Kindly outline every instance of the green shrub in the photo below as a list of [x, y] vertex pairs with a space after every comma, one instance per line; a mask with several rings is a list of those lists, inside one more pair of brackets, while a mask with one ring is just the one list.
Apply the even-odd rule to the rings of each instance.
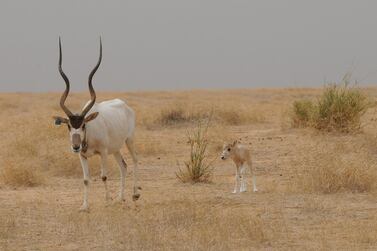
[[322, 94], [316, 102], [312, 102], [308, 100], [296, 101], [293, 104], [292, 126], [297, 127], [313, 127], [319, 130], [347, 132], [355, 131], [360, 129], [361, 123], [360, 119], [370, 106], [371, 104], [367, 96], [358, 88], [354, 86], [350, 86], [347, 75], [340, 84], [330, 84], [325, 87]]
[[185, 162], [185, 169], [179, 169], [176, 175], [179, 180], [185, 183], [188, 182], [196, 183], [199, 182], [209, 182], [213, 172], [213, 167], [212, 165], [213, 161], [208, 161], [207, 151], [209, 143], [207, 135], [210, 119], [205, 123], [199, 122], [197, 127], [192, 131], [188, 133], [188, 141], [190, 145], [190, 156], [189, 160]]
[[305, 127], [310, 126], [314, 119], [313, 116], [315, 116], [316, 112], [315, 110], [316, 108], [312, 101], [308, 100], [302, 100], [298, 101], [294, 101], [293, 106], [293, 110], [292, 123], [294, 127]]
[[318, 101], [317, 108], [318, 106], [318, 112], [316, 120], [316, 128], [322, 130], [348, 132], [358, 130], [361, 124], [360, 121], [361, 117], [371, 105], [368, 99], [358, 88], [350, 87], [347, 82], [340, 85], [333, 84], [326, 87], [322, 95]]

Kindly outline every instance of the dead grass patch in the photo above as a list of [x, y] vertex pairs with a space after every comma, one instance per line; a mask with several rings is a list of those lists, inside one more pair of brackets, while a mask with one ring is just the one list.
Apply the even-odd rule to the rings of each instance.
[[[54, 217], [54, 221], [45, 220], [46, 214], [39, 210], [32, 210], [26, 205], [20, 203], [17, 212], [23, 216], [18, 218], [15, 226], [11, 228], [20, 236], [26, 235], [36, 240], [30, 243], [21, 237], [17, 243], [17, 247], [27, 247], [27, 249], [45, 249], [46, 240], [58, 240], [60, 248], [84, 250], [88, 249], [101, 250], [246, 250], [251, 248], [267, 248], [271, 237], [271, 230], [261, 217], [248, 208], [225, 208], [217, 202], [211, 201], [198, 201], [187, 198], [169, 203], [146, 204], [136, 212], [132, 209], [114, 206], [100, 208], [84, 215], [79, 213], [75, 210], [57, 210], [52, 213], [46, 213], [50, 217]], [[52, 210], [43, 203], [37, 207]], [[48, 250], [54, 250], [51, 246]], [[27, 229], [32, 227], [33, 231]], [[5, 239], [11, 236], [4, 236]]]
[[41, 185], [44, 183], [44, 177], [42, 173], [34, 168], [33, 165], [27, 165], [30, 164], [26, 159], [22, 162], [16, 161], [18, 162], [8, 160], [3, 163], [0, 173], [1, 183], [7, 186], [15, 188], [18, 187], [33, 187]]
[[[354, 148], [350, 150], [346, 142], [338, 142], [334, 145], [326, 146], [322, 144], [318, 144], [316, 149], [311, 149], [310, 153], [303, 157], [303, 161], [298, 166], [298, 171], [292, 183], [296, 191], [325, 193], [350, 192], [369, 192], [376, 188], [375, 184], [377, 180], [377, 176], [375, 171], [376, 161], [373, 160], [367, 150], [360, 150], [357, 153], [353, 152]], [[363, 146], [354, 146], [362, 149]]]
[[257, 123], [261, 123], [266, 121], [266, 118], [262, 111], [257, 110], [252, 108], [253, 107], [238, 106], [232, 105], [234, 106], [230, 106], [224, 105], [226, 106], [222, 107], [216, 109], [216, 114], [215, 119], [220, 122], [221, 122], [226, 125], [241, 125]]

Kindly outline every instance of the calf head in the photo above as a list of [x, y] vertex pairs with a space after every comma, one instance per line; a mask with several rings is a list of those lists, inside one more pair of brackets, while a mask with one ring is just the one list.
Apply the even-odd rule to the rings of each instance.
[[223, 149], [221, 156], [220, 156], [222, 160], [225, 160], [232, 156], [234, 153], [234, 149], [238, 143], [238, 141], [237, 140], [232, 143], [228, 143], [224, 144]]

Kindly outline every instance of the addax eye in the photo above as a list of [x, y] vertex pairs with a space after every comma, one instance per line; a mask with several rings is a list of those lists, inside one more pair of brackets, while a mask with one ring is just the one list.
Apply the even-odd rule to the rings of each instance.
[[230, 148], [227, 149], [230, 153], [231, 149]]

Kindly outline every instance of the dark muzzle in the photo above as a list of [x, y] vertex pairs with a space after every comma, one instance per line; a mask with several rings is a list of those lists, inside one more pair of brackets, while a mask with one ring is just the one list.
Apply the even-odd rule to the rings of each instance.
[[79, 134], [73, 134], [72, 137], [72, 150], [75, 152], [79, 152], [81, 149], [81, 138]]

